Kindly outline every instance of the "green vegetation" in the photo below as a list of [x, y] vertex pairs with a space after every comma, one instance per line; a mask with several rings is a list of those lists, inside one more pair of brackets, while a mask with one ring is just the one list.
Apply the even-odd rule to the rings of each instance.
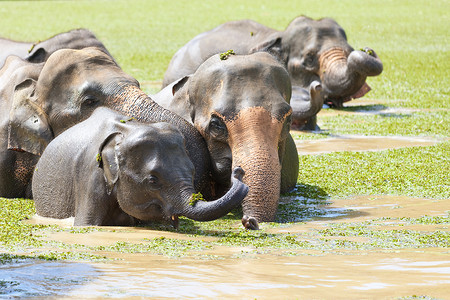
[[[366, 135], [389, 136], [389, 135], [420, 136], [447, 137], [450, 129], [450, 110], [439, 110], [435, 111], [416, 111], [408, 113], [379, 113], [368, 114], [367, 111], [357, 112], [353, 114], [334, 116], [319, 116], [318, 123], [322, 130], [326, 130], [333, 134], [351, 134]], [[343, 109], [351, 112], [354, 108]]]
[[406, 195], [414, 197], [439, 198], [450, 198], [450, 191], [448, 170], [450, 170], [450, 160], [448, 154], [450, 150], [450, 142], [446, 141], [433, 146], [425, 147], [414, 147], [374, 152], [339, 152], [314, 156], [310, 155], [300, 156], [299, 183], [320, 186], [330, 197], [342, 197], [350, 195], [369, 195], [373, 194]]
[[203, 197], [202, 193], [198, 192], [200, 193], [193, 193], [189, 201], [189, 205], [194, 206], [195, 206], [195, 204], [199, 201], [205, 201]]
[[231, 55], [235, 55], [234, 51], [233, 50], [229, 50], [225, 52], [220, 54], [220, 59], [222, 60], [224, 60], [229, 59], [227, 58]]

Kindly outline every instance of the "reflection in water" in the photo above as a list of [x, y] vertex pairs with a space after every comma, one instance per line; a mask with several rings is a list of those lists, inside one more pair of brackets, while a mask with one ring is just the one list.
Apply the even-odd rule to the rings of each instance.
[[37, 260], [20, 260], [15, 263], [0, 265], [0, 299], [2, 295], [10, 297], [16, 297], [20, 298], [25, 297], [65, 295], [70, 290], [87, 283], [94, 278], [102, 274], [89, 264], [79, 263], [57, 262], [49, 262]]
[[[450, 260], [436, 260], [441, 254], [431, 252], [427, 253], [402, 252], [404, 253], [383, 253], [351, 256], [341, 255], [282, 257], [262, 256], [258, 259], [228, 259], [203, 261], [187, 259], [178, 260], [158, 259], [141, 255], [128, 257], [127, 262], [99, 265], [95, 266], [102, 270], [103, 275], [70, 292], [68, 296], [72, 298], [83, 297], [106, 297], [119, 296], [123, 297], [188, 298], [246, 298], [273, 299], [297, 297], [311, 298], [318, 297], [328, 299], [358, 299], [370, 297], [397, 297], [411, 295], [418, 292], [437, 297], [445, 295], [446, 288], [450, 282]], [[429, 266], [438, 265], [438, 269]]]

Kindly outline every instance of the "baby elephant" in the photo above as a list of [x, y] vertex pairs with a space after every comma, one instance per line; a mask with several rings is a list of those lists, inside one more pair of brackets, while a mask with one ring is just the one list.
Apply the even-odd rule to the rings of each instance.
[[70, 128], [58, 136], [48, 145], [38, 163], [33, 176], [32, 185], [37, 215], [58, 219], [74, 217], [74, 225], [134, 225], [142, 221], [171, 220], [172, 224], [177, 227], [179, 215], [200, 221], [207, 221], [219, 218], [241, 203], [249, 188], [241, 181], [244, 171], [240, 168], [235, 169], [232, 176], [233, 185], [222, 198], [212, 201], [204, 201], [196, 194], [193, 186], [194, 166], [190, 160], [185, 149], [183, 136], [176, 127], [167, 123], [144, 124], [106, 108], [98, 108], [88, 119]]

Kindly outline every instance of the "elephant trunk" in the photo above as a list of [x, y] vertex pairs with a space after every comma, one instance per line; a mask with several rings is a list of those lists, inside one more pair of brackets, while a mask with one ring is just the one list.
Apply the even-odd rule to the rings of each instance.
[[232, 175], [232, 186], [226, 194], [220, 198], [213, 201], [197, 201], [191, 197], [189, 197], [189, 202], [184, 205], [180, 214], [188, 218], [198, 221], [209, 221], [217, 219], [227, 214], [231, 210], [240, 204], [241, 204], [248, 191], [248, 187], [242, 182], [242, 178], [245, 172], [239, 167], [233, 170]]
[[185, 146], [189, 156], [195, 167], [194, 187], [196, 191], [200, 191], [204, 196], [209, 197], [211, 193], [209, 184], [210, 180], [211, 164], [207, 148], [206, 143], [200, 133], [190, 124], [185, 120], [176, 114], [162, 107], [153, 100], [138, 87], [133, 85], [125, 85], [109, 99], [109, 104], [111, 108], [124, 114], [134, 118], [138, 121], [145, 122], [166, 122], [176, 126], [184, 136], [185, 140]]
[[233, 160], [233, 166], [241, 166], [245, 172], [244, 181], [249, 187], [249, 192], [242, 204], [244, 214], [243, 223], [246, 228], [254, 229], [258, 228], [257, 222], [273, 221], [276, 213], [279, 198], [281, 181], [281, 166], [278, 151], [278, 145], [279, 137], [283, 124], [283, 122], [271, 116], [269, 112], [261, 107], [251, 107], [241, 111], [234, 120], [228, 121], [227, 126], [229, 133], [229, 143], [231, 147]]
[[320, 66], [320, 75], [326, 99], [330, 101], [338, 107], [342, 106], [342, 102], [355, 97], [354, 95], [362, 96], [361, 94], [371, 89], [365, 83], [367, 76], [377, 76], [382, 72], [383, 66], [380, 59], [372, 49], [365, 48], [364, 51], [358, 50], [352, 51], [349, 55], [343, 48], [332, 48], [321, 54], [319, 58]]
[[292, 114], [293, 126], [301, 127], [311, 118], [317, 115], [317, 114], [321, 109], [324, 102], [324, 98], [322, 94], [322, 88], [321, 84], [317, 81], [313, 81], [309, 87], [309, 92], [303, 88], [299, 86], [292, 86], [292, 96], [290, 102], [291, 107], [293, 112]]

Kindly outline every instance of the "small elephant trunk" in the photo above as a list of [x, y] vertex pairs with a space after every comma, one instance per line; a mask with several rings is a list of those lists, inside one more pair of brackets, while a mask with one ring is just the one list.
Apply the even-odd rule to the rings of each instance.
[[225, 215], [234, 208], [241, 204], [248, 191], [248, 187], [242, 182], [242, 178], [245, 172], [239, 167], [233, 170], [232, 175], [232, 185], [228, 192], [222, 197], [213, 201], [207, 201], [197, 200], [190, 196], [189, 203], [185, 205], [181, 213], [185, 217], [198, 221], [209, 221], [217, 219]]

